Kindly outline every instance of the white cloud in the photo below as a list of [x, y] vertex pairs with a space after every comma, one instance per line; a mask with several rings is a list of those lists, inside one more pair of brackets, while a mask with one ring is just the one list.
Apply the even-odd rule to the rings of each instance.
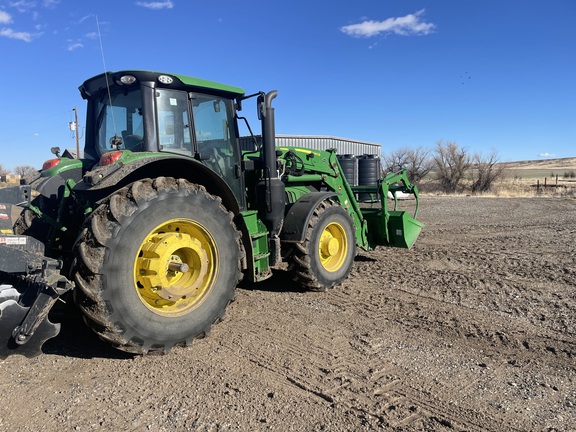
[[98, 33], [96, 32], [90, 32], [86, 34], [85, 33], [85, 37], [89, 39], [98, 39]]
[[2, 11], [0, 11], [0, 24], [8, 24], [12, 23], [12, 19], [11, 15], [6, 12]]
[[84, 46], [82, 43], [78, 42], [70, 42], [67, 48], [68, 51], [74, 51], [78, 49], [83, 48]]
[[555, 157], [557, 155], [555, 154], [554, 154], [546, 152], [547, 153], [543, 153], [539, 154], [540, 157], [551, 158]]
[[15, 8], [21, 13], [29, 12], [32, 9], [36, 8], [37, 6], [36, 2], [32, 1], [19, 0], [21, 1], [11, 2], [10, 1], [9, 6]]
[[80, 24], [89, 19], [95, 16], [92, 14], [89, 15], [84, 16], [75, 24]]
[[414, 35], [426, 35], [432, 33], [436, 25], [424, 22], [420, 19], [426, 10], [423, 9], [413, 14], [409, 14], [403, 17], [389, 18], [383, 21], [365, 20], [361, 23], [344, 26], [340, 28], [342, 32], [350, 36], [357, 37], [373, 37], [381, 34], [392, 33], [405, 36]]
[[[7, 6], [15, 9], [21, 13], [31, 14], [31, 18], [37, 24], [34, 24], [35, 33], [24, 31], [16, 31], [9, 27], [5, 27], [0, 30], [0, 37], [5, 37], [11, 39], [19, 40], [27, 42], [31, 42], [42, 35], [42, 30], [46, 28], [46, 24], [38, 22], [40, 18], [40, 14], [36, 9], [40, 7], [49, 8], [53, 8], [59, 4], [62, 0], [18, 0], [7, 2]], [[0, 24], [10, 24], [13, 22], [12, 17], [9, 13], [0, 10]]]
[[17, 32], [10, 28], [3, 28], [1, 29], [0, 30], [0, 36], [5, 37], [11, 39], [21, 40], [27, 42], [31, 42], [33, 38], [32, 34], [28, 32]]
[[135, 3], [138, 6], [153, 10], [168, 9], [172, 9], [174, 6], [172, 1], [170, 0], [166, 0], [166, 1], [144, 2], [139, 1]]

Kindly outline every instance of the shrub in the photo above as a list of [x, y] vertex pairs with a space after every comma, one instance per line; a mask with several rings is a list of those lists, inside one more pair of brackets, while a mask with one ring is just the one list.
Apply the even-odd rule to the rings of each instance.
[[492, 151], [492, 153], [486, 158], [479, 154], [475, 154], [473, 161], [475, 170], [474, 175], [474, 179], [472, 185], [472, 192], [475, 193], [489, 191], [496, 180], [502, 176], [504, 170], [504, 166], [498, 163], [497, 151]]
[[433, 156], [434, 170], [437, 178], [443, 191], [447, 193], [454, 193], [471, 165], [471, 159], [468, 153], [464, 148], [459, 148], [456, 142], [448, 142], [438, 141], [436, 151]]

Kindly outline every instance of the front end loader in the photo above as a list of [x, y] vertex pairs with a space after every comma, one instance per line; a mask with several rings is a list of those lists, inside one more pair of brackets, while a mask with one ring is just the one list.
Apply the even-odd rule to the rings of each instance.
[[[335, 287], [349, 276], [358, 247], [368, 251], [380, 246], [412, 247], [423, 225], [417, 220], [418, 190], [402, 171], [381, 177], [374, 186], [350, 186], [333, 149], [318, 150], [276, 146], [274, 101], [277, 91], [248, 95], [240, 88], [181, 75], [144, 71], [106, 72], [89, 79], [80, 86], [80, 93], [87, 102], [86, 139], [82, 160], [54, 149], [57, 157], [47, 161], [37, 174], [16, 187], [0, 189], [0, 359], [14, 353], [31, 357], [42, 353], [42, 343], [58, 334], [59, 326], [48, 319], [52, 306], [61, 296], [72, 297], [89, 328], [110, 345], [131, 353], [165, 352], [207, 335], [212, 325], [222, 319], [241, 279], [250, 284], [268, 279], [277, 266], [285, 263], [294, 282], [312, 291]], [[238, 123], [246, 120], [238, 115], [245, 100], [255, 98], [262, 131], [261, 143], [253, 136], [254, 150], [240, 150]], [[397, 193], [412, 195], [415, 205], [412, 213], [398, 209]], [[373, 196], [372, 204], [358, 203], [357, 194]]]

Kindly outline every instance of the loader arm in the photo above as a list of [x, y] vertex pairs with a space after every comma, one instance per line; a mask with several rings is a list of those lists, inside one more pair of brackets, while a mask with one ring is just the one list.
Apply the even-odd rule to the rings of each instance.
[[[419, 204], [418, 188], [409, 181], [405, 170], [388, 174], [373, 185], [363, 186], [351, 186], [345, 176], [334, 149], [323, 151], [291, 147], [281, 147], [282, 155], [280, 159], [284, 161], [284, 178], [289, 205], [295, 203], [310, 192], [312, 188], [317, 191], [330, 191], [336, 194], [335, 198], [341, 206], [347, 210], [354, 223], [357, 246], [365, 250], [371, 250], [380, 245], [407, 248], [411, 248], [424, 225], [417, 220]], [[404, 194], [414, 199], [416, 206], [412, 215], [407, 211], [399, 209], [399, 194]], [[368, 208], [358, 202], [355, 196], [360, 193], [367, 193], [373, 196], [376, 206], [372, 205]], [[389, 193], [395, 203], [390, 210]]]
[[357, 246], [366, 250], [370, 249], [368, 229], [360, 207], [338, 161], [335, 148], [324, 151], [293, 147], [281, 147], [277, 150], [284, 152], [280, 157], [284, 165], [284, 174], [283, 179], [286, 185], [286, 192], [289, 207], [305, 195], [313, 191], [326, 191], [335, 193], [335, 199], [349, 214], [353, 221]]

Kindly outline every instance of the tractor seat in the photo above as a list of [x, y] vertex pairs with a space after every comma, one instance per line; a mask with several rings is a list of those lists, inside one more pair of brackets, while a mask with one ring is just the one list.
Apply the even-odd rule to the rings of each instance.
[[143, 136], [137, 135], [131, 135], [126, 131], [122, 131], [123, 144], [125, 149], [135, 152], [140, 152], [144, 150]]

